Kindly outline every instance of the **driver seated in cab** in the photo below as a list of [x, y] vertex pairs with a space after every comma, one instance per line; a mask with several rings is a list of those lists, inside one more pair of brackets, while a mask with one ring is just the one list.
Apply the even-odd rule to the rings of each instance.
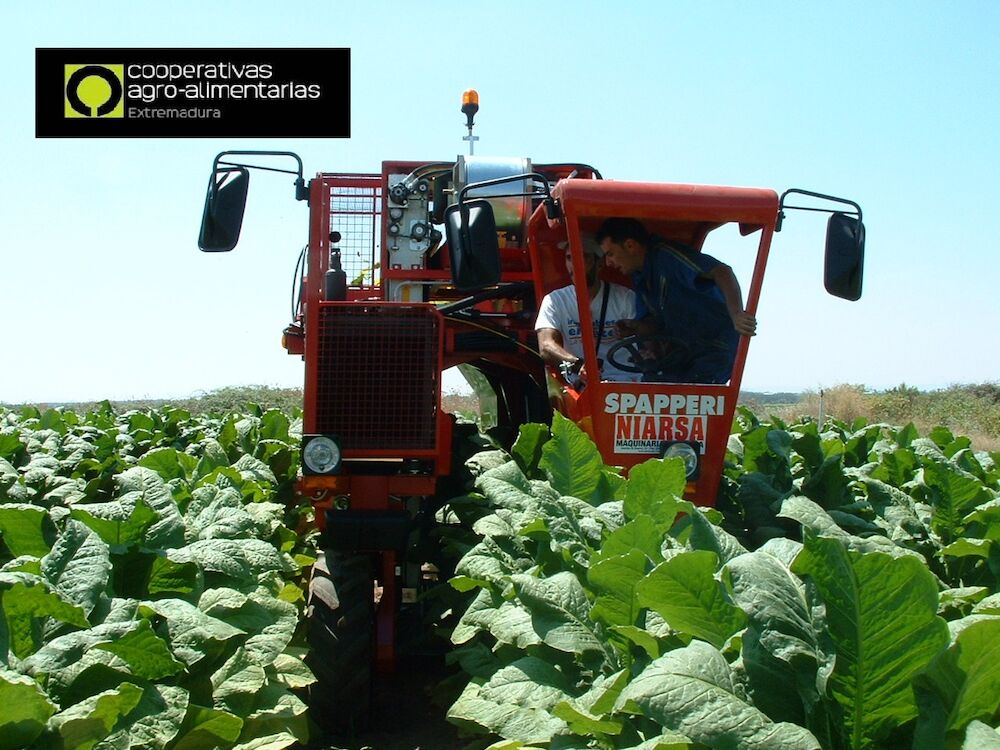
[[[545, 363], [560, 370], [567, 382], [578, 387], [587, 381], [588, 374], [583, 363], [583, 343], [576, 287], [571, 284], [554, 290], [542, 298], [535, 324], [540, 353]], [[583, 257], [590, 303], [590, 309], [601, 372], [600, 379], [614, 381], [638, 381], [638, 374], [621, 370], [607, 361], [607, 352], [619, 340], [618, 323], [632, 319], [636, 314], [636, 296], [632, 289], [600, 279], [598, 272], [601, 261], [596, 243], [592, 240], [584, 242]], [[567, 248], [564, 262], [572, 280], [573, 276], [572, 256]]]
[[[637, 219], [616, 217], [604, 220], [596, 236], [607, 263], [631, 277], [637, 298], [635, 319], [619, 321], [619, 335], [634, 338], [629, 350], [633, 353], [633, 362], [643, 369], [643, 381], [690, 383], [726, 383], [730, 378], [740, 335], [753, 336], [756, 332], [756, 319], [744, 309], [741, 289], [731, 267], [712, 257], [676, 241], [652, 236]], [[637, 353], [646, 359], [637, 361]]]

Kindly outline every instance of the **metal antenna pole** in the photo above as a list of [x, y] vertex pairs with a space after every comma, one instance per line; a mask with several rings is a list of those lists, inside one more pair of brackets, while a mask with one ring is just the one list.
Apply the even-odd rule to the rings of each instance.
[[469, 142], [469, 156], [474, 155], [474, 142], [480, 139], [472, 134], [472, 127], [470, 126], [468, 135], [463, 137], [463, 140]]

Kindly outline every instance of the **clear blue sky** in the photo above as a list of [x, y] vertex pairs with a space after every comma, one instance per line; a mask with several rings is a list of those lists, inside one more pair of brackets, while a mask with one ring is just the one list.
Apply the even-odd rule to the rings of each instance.
[[[1000, 380], [1000, 303], [997, 296], [1000, 100], [1000, 3], [996, 2], [461, 2], [177, 2], [166, 4], [45, 2], [5, 4], [0, 34], [2, 167], [0, 171], [3, 337], [0, 358], [0, 402], [186, 396], [197, 391], [238, 384], [300, 385], [302, 364], [280, 349], [280, 331], [288, 320], [293, 265], [306, 236], [306, 210], [285, 178], [254, 175], [241, 244], [234, 253], [212, 256], [197, 252], [196, 237], [211, 159], [222, 149], [290, 149], [302, 155], [307, 171], [378, 171], [383, 159], [444, 160], [466, 151], [459, 95], [470, 86], [481, 92], [477, 153], [593, 163], [607, 178], [811, 189], [852, 198], [864, 207], [868, 238], [864, 296], [857, 304], [833, 299], [821, 287], [823, 218], [794, 216], [774, 240], [743, 386], [756, 390], [801, 390], [849, 382], [882, 389], [904, 382], [923, 387]], [[241, 139], [39, 140], [34, 139], [34, 48], [57, 47], [351, 47], [353, 136], [350, 140]], [[727, 257], [747, 285], [750, 264]]]

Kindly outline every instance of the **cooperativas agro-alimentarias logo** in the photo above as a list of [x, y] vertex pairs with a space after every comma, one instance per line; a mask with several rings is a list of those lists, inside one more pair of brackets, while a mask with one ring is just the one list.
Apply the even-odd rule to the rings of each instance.
[[76, 64], [64, 66], [65, 76], [65, 118], [124, 118], [124, 64]]

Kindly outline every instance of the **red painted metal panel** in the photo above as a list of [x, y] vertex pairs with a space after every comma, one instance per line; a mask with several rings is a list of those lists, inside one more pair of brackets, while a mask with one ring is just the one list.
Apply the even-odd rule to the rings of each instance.
[[759, 225], [773, 225], [777, 217], [778, 197], [774, 190], [767, 189], [657, 183], [624, 182], [608, 180], [568, 180], [559, 183], [553, 193], [566, 207], [573, 204], [576, 215], [593, 217], [628, 216], [640, 219], [666, 219], [676, 218], [692, 221], [736, 222]]
[[[605, 218], [619, 216], [638, 218], [652, 231], [670, 228], [672, 236], [680, 236], [699, 248], [709, 231], [729, 222], [761, 230], [754, 272], [746, 295], [746, 310], [755, 313], [779, 204], [775, 191], [758, 189], [584, 180], [560, 181], [553, 193], [561, 199], [565, 219], [559, 225], [545, 219], [540, 208], [532, 218], [533, 239], [530, 245], [538, 298], [561, 282], [561, 254], [556, 241], [563, 232], [571, 247], [582, 247], [584, 233], [594, 232]], [[699, 480], [689, 483], [686, 496], [702, 505], [715, 505], [750, 338], [741, 337], [730, 382], [722, 385], [592, 382], [580, 393], [564, 386], [558, 400], [560, 410], [584, 429], [594, 440], [606, 462], [627, 469], [659, 453], [658, 446], [666, 441], [693, 440], [703, 445]], [[582, 304], [580, 314], [587, 371], [598, 372], [590, 307]], [[575, 278], [585, 279], [582, 255], [573, 256]], [[585, 288], [580, 287], [580, 299], [587, 299]]]

